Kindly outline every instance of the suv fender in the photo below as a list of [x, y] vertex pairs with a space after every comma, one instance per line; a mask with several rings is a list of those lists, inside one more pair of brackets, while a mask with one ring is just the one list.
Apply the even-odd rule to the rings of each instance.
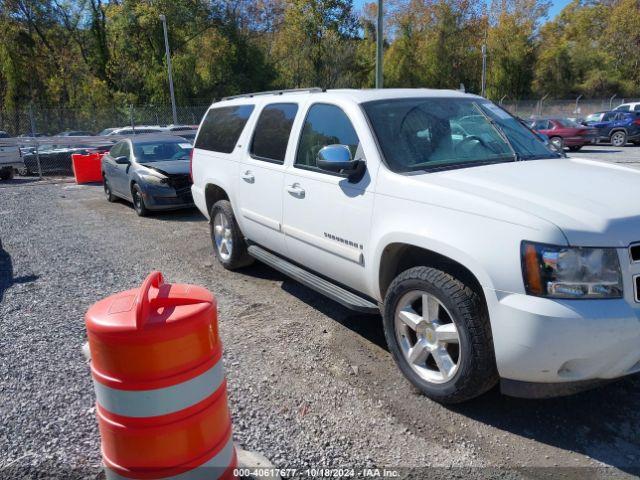
[[396, 275], [400, 273], [397, 268], [398, 262], [408, 261], [402, 257], [404, 253], [412, 254], [419, 250], [421, 253], [418, 258], [434, 260], [435, 265], [423, 265], [424, 261], [414, 265], [407, 264], [407, 268], [420, 265], [436, 267], [440, 264], [445, 263], [456, 266], [469, 273], [481, 288], [495, 289], [492, 279], [485, 270], [474, 258], [450, 245], [428, 238], [409, 233], [398, 233], [384, 236], [378, 244], [373, 261], [372, 270], [377, 275], [372, 275], [371, 291], [376, 293], [377, 300], [383, 301], [387, 288]]

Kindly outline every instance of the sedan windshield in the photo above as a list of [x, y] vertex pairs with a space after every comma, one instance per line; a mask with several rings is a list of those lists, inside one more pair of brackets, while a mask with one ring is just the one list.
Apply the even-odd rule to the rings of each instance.
[[556, 121], [558, 121], [562, 127], [569, 128], [577, 128], [581, 127], [581, 125], [575, 121], [571, 119], [567, 118], [563, 118]]
[[412, 98], [375, 101], [362, 104], [371, 123], [388, 166], [395, 172], [427, 171], [530, 159], [559, 158], [559, 154], [546, 145], [532, 132], [506, 111], [486, 100], [479, 98]]
[[138, 163], [148, 163], [164, 161], [181, 160], [188, 160], [192, 149], [192, 145], [185, 141], [181, 142], [156, 141], [154, 142], [134, 143], [134, 151], [135, 157]]

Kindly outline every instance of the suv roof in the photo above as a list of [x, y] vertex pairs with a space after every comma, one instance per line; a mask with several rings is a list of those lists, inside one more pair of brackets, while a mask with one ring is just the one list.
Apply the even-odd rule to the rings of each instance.
[[466, 97], [473, 98], [482, 98], [476, 95], [469, 94], [456, 90], [434, 89], [426, 89], [422, 88], [410, 89], [335, 89], [325, 90], [317, 88], [312, 88], [308, 89], [303, 89], [272, 91], [250, 93], [224, 98], [218, 102], [213, 103], [217, 105], [222, 104], [244, 104], [248, 100], [260, 98], [264, 97], [267, 100], [271, 100], [275, 97], [289, 100], [294, 99], [305, 99], [312, 96], [317, 98], [338, 99], [347, 100], [358, 103], [363, 103], [371, 101], [400, 98], [431, 97], [460, 98]]

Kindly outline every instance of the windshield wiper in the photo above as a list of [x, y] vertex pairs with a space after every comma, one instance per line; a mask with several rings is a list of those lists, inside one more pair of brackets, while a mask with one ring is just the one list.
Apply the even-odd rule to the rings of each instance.
[[483, 110], [478, 104], [474, 102], [473, 105], [479, 112], [487, 121], [493, 128], [503, 141], [506, 143], [512, 154], [514, 161], [522, 161], [521, 157], [514, 147], [512, 143], [500, 125]]

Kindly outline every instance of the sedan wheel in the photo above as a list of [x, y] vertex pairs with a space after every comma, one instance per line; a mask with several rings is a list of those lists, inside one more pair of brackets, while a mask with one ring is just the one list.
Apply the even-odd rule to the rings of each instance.
[[401, 299], [396, 310], [395, 323], [396, 333], [403, 355], [413, 370], [425, 381], [438, 384], [449, 381], [456, 375], [461, 359], [459, 345], [460, 341], [457, 328], [447, 310], [438, 299], [427, 293], [420, 291], [413, 291], [404, 295]]

